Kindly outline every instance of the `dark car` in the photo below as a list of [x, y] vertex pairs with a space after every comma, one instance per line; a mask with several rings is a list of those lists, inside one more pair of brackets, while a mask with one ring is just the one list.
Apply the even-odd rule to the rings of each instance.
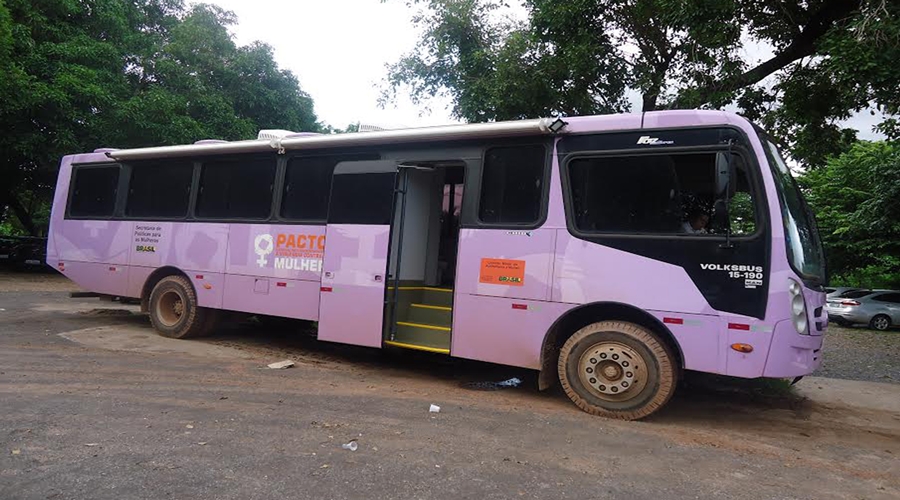
[[43, 266], [46, 261], [46, 251], [47, 239], [38, 237], [5, 236], [0, 238], [0, 264], [7, 263], [13, 265], [38, 266]]

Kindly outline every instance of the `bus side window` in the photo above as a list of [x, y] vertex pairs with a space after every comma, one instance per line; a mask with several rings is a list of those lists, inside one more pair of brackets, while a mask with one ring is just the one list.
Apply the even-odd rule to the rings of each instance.
[[546, 159], [545, 149], [541, 144], [520, 146], [490, 148], [485, 155], [480, 189], [479, 218], [482, 222], [490, 224], [530, 224], [538, 222], [541, 211]]
[[643, 155], [630, 157], [609, 157], [576, 159], [570, 162], [568, 168], [572, 194], [575, 228], [587, 232], [630, 233], [676, 233], [680, 231], [683, 219], [681, 197], [675, 163], [669, 155]]
[[733, 235], [749, 235], [755, 232], [757, 226], [752, 191], [747, 173], [746, 168], [742, 160], [739, 156], [735, 156], [735, 167], [734, 171], [737, 178], [732, 181], [736, 183], [732, 196], [729, 201], [729, 207], [728, 211], [730, 228]]
[[136, 163], [131, 165], [131, 173], [125, 210], [125, 215], [129, 217], [156, 218], [180, 218], [186, 216], [189, 202], [193, 173], [193, 162], [181, 160], [172, 161], [158, 160], [145, 163]]
[[[571, 194], [573, 225], [578, 231], [589, 232], [627, 234], [682, 234], [697, 235], [724, 234], [726, 228], [714, 226], [714, 207], [718, 196], [715, 171], [716, 152], [697, 153], [651, 154], [578, 158], [569, 161], [567, 168]], [[733, 235], [751, 235], [756, 230], [756, 215], [746, 168], [736, 155], [735, 174], [729, 202], [729, 222]]]
[[69, 209], [69, 214], [74, 217], [112, 217], [115, 208], [120, 168], [117, 164], [113, 166], [96, 167], [90, 166], [73, 168], [73, 186]]
[[359, 154], [332, 156], [300, 157], [291, 158], [287, 164], [279, 214], [281, 218], [294, 221], [323, 222], [327, 219], [333, 172], [336, 165], [341, 162], [350, 161], [376, 160], [380, 158], [378, 154], [363, 153]]
[[327, 218], [329, 193], [331, 188], [332, 175], [337, 162], [334, 157], [314, 157], [308, 158], [298, 157], [288, 161], [285, 177], [283, 195], [280, 211], [280, 216], [286, 219], [297, 220], [323, 221]]
[[204, 162], [202, 166], [196, 213], [199, 218], [220, 219], [267, 219], [271, 212], [273, 189], [276, 166], [276, 158], [247, 158]]

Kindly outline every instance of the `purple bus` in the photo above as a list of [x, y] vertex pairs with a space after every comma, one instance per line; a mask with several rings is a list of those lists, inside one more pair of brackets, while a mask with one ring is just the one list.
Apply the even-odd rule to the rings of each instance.
[[320, 340], [377, 348], [406, 348], [537, 370], [541, 390], [559, 382], [575, 404], [591, 414], [624, 419], [644, 418], [667, 403], [685, 369], [745, 378], [802, 377], [818, 368], [826, 325], [823, 252], [813, 218], [775, 143], [741, 116], [719, 111], [665, 111], [634, 114], [532, 120], [327, 135], [264, 132], [255, 140], [121, 150], [104, 149], [62, 158], [50, 226], [47, 262], [88, 291], [140, 300], [155, 329], [165, 337], [186, 338], [211, 332], [221, 311], [317, 321]]

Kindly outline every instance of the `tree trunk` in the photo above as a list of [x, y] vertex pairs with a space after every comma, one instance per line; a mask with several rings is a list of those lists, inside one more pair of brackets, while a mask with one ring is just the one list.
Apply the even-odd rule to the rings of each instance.
[[659, 95], [658, 90], [649, 90], [643, 94], [642, 99], [643, 100], [642, 107], [642, 112], [646, 112], [653, 111], [657, 109], [657, 103]]
[[0, 200], [4, 200], [5, 204], [0, 204], [0, 207], [8, 206], [13, 215], [18, 219], [22, 226], [30, 235], [35, 236], [39, 235], [38, 229], [33, 220], [28, 210], [23, 206], [21, 202], [15, 194], [7, 190], [5, 190], [0, 196]]

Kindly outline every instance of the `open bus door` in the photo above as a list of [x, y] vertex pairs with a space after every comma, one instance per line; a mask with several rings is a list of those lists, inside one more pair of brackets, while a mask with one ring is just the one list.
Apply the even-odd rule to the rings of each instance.
[[398, 171], [396, 161], [356, 161], [339, 163], [334, 169], [327, 223], [320, 300], [318, 339], [362, 346], [378, 347], [382, 346], [385, 297], [392, 219]]

